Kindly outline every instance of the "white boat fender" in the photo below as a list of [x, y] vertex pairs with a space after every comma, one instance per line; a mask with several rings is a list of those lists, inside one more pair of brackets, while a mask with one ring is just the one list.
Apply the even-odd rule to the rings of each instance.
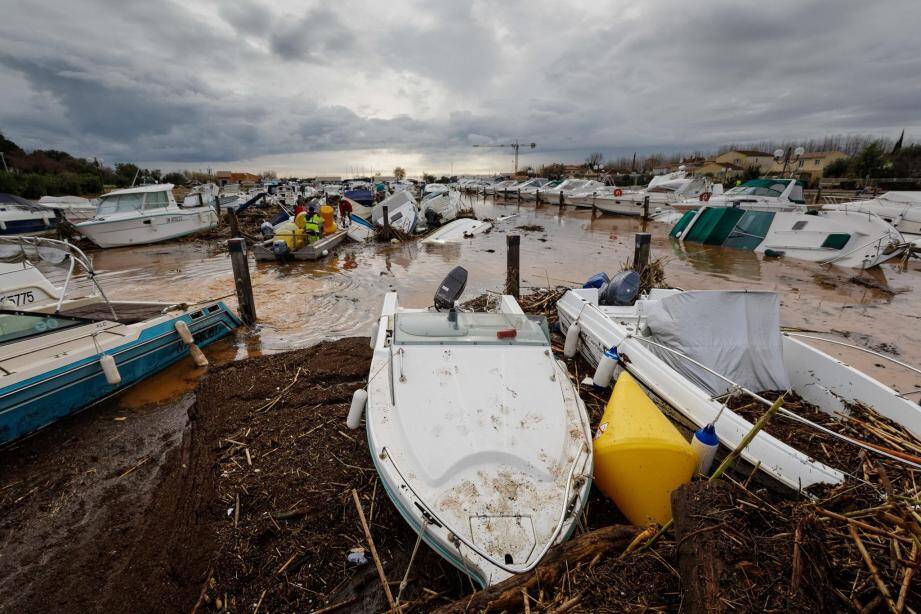
[[370, 344], [371, 349], [374, 349], [376, 344], [376, 339], [378, 335], [379, 331], [379, 322], [375, 321], [373, 324], [371, 329]]
[[596, 387], [602, 388], [606, 388], [610, 386], [614, 378], [616, 369], [620, 358], [618, 353], [616, 347], [612, 347], [606, 350], [600, 360], [593, 377], [593, 382]]
[[181, 320], [176, 320], [174, 326], [183, 342], [186, 344], [195, 364], [200, 367], [208, 366], [209, 362], [207, 358], [202, 351], [194, 342], [194, 338], [186, 322]]
[[581, 332], [580, 322], [576, 321], [567, 330], [565, 339], [563, 355], [567, 358], [572, 358], [576, 355], [578, 342]]
[[103, 354], [100, 359], [100, 364], [106, 379], [107, 383], [114, 386], [120, 384], [122, 379], [115, 360], [111, 355]]
[[183, 342], [188, 345], [194, 343], [194, 338], [186, 322], [181, 320], [177, 320], [174, 325], [175, 328]]
[[364, 412], [368, 396], [366, 389], [359, 389], [354, 392], [349, 412], [347, 417], [346, 424], [349, 429], [354, 430], [358, 428], [360, 424], [362, 416]]
[[719, 446], [719, 442], [715, 432], [715, 426], [711, 423], [700, 428], [695, 432], [691, 442], [692, 447], [698, 455], [698, 462], [697, 473], [703, 475], [708, 475], [710, 471], [714, 458]]

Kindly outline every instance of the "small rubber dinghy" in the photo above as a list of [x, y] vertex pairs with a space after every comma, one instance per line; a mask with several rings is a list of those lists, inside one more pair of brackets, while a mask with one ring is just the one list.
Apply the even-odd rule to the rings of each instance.
[[[372, 340], [374, 349], [367, 392], [366, 424], [370, 452], [386, 492], [403, 517], [431, 548], [484, 587], [533, 569], [552, 546], [569, 538], [590, 491], [592, 460], [591, 432], [586, 410], [564, 367], [552, 356], [546, 318], [525, 315], [513, 297], [503, 296], [496, 312], [458, 312], [453, 305], [466, 284], [467, 271], [458, 266], [440, 285], [433, 310], [400, 308], [396, 293], [387, 293]], [[361, 416], [350, 415], [350, 426], [356, 427]]]
[[[604, 300], [617, 294], [606, 289], [587, 288], [568, 291], [557, 303], [561, 329], [567, 334], [567, 348], [578, 349], [591, 364], [598, 365], [614, 347], [625, 369], [684, 417], [686, 426], [697, 428], [713, 423], [721, 445], [730, 450], [736, 448], [754, 425], [724, 405], [731, 395], [742, 395], [766, 407], [771, 404], [757, 393], [789, 390], [828, 414], [845, 413], [851, 404], [862, 404], [905, 428], [916, 437], [921, 437], [921, 408], [892, 389], [800, 340], [801, 334], [780, 332], [779, 297], [771, 292], [653, 290], [633, 300]], [[839, 484], [845, 474], [814, 459], [762, 430], [742, 452], [742, 458], [781, 484], [796, 491], [817, 484]], [[822, 430], [820, 426], [781, 408], [780, 413], [807, 428]], [[862, 446], [851, 439], [857, 453]]]
[[595, 465], [594, 472], [595, 483], [634, 525], [643, 526], [655, 523], [663, 525], [672, 519], [670, 496], [673, 490], [692, 479], [698, 464], [698, 455], [677, 429], [650, 399], [636, 380], [627, 372], [622, 372], [619, 376], [596, 433], [594, 444]]

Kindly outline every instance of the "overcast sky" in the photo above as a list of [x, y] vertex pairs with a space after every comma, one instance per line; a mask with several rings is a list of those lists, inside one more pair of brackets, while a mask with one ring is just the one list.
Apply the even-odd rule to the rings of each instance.
[[694, 2], [662, 0], [602, 1], [522, 0], [413, 2], [205, 0], [58, 0], [0, 1], [0, 132], [29, 148], [58, 148], [111, 163], [128, 160], [161, 167], [276, 169], [283, 174], [345, 173], [404, 165], [410, 173], [508, 171], [513, 160], [506, 150], [472, 149], [474, 143], [537, 142], [538, 148], [522, 158], [522, 165], [553, 160], [581, 161], [590, 150], [616, 155], [647, 151], [705, 148], [725, 143], [870, 132], [894, 138], [904, 128], [910, 138], [921, 135], [921, 0], [782, 0]]

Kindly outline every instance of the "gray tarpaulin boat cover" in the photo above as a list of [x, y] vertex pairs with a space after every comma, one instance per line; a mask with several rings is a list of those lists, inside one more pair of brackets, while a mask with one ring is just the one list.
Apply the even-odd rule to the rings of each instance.
[[[688, 356], [752, 391], [787, 390], [791, 387], [783, 362], [782, 341], [779, 318], [779, 296], [770, 292], [717, 291], [690, 291], [669, 296], [646, 305], [647, 322], [652, 340]], [[650, 349], [681, 374], [713, 394], [721, 394], [730, 390], [730, 384], [671, 352], [649, 345]]]

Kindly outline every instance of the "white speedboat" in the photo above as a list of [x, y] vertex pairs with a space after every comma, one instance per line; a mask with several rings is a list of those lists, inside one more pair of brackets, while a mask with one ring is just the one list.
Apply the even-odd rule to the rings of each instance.
[[488, 222], [469, 218], [461, 218], [448, 223], [437, 229], [422, 240], [422, 243], [431, 244], [441, 244], [455, 242], [481, 234], [488, 232], [492, 228], [492, 224]]
[[406, 234], [411, 234], [415, 229], [418, 219], [418, 211], [415, 199], [409, 190], [404, 190], [395, 193], [373, 207], [371, 215], [373, 224], [384, 226], [383, 208], [388, 206], [388, 215], [390, 226]]
[[921, 248], [921, 192], [913, 191], [890, 191], [871, 199], [865, 200], [823, 205], [822, 209], [826, 211], [839, 211], [847, 213], [877, 216], [894, 227], [910, 242], [916, 247]]
[[537, 191], [542, 189], [550, 183], [550, 180], [545, 178], [533, 178], [520, 185], [516, 190], [515, 198], [517, 198], [519, 193], [522, 200], [535, 200]]
[[350, 240], [358, 242], [367, 242], [374, 236], [374, 226], [364, 218], [354, 213], [350, 215], [350, 222], [346, 230], [347, 236]]
[[[848, 403], [861, 402], [906, 428], [917, 437], [921, 435], [921, 408], [886, 386], [830, 356], [800, 341], [794, 333], [782, 334], [779, 327], [779, 296], [766, 292], [683, 291], [655, 289], [626, 306], [600, 305], [598, 288], [569, 290], [557, 304], [561, 329], [566, 333], [577, 322], [578, 350], [594, 366], [608, 349], [615, 347], [624, 368], [673, 408], [692, 429], [714, 422], [719, 442], [729, 450], [736, 448], [754, 425], [721, 403], [731, 393], [747, 395], [759, 403], [766, 401], [755, 394], [770, 390], [790, 390], [827, 413], [846, 412]], [[798, 490], [817, 484], [838, 484], [844, 480], [844, 473], [815, 460], [769, 434], [770, 428], [755, 435], [741, 457], [787, 488]]]
[[219, 221], [215, 208], [205, 205], [186, 207], [178, 206], [172, 194], [173, 184], [158, 184], [119, 190], [103, 195], [100, 199], [96, 214], [93, 219], [76, 225], [77, 230], [98, 246], [104, 248], [161, 242], [185, 236], [215, 227]]
[[826, 211], [805, 213], [747, 210], [731, 207], [704, 207], [693, 211], [687, 211], [671, 230], [670, 236], [678, 240], [754, 251], [771, 256], [781, 256], [867, 270], [903, 253], [909, 245], [897, 230], [878, 216], [844, 211]]
[[592, 438], [586, 410], [564, 366], [553, 356], [545, 317], [525, 315], [512, 296], [502, 296], [496, 312], [457, 312], [453, 306], [466, 284], [466, 271], [458, 267], [442, 282], [434, 304], [441, 311], [401, 308], [396, 293], [386, 294], [373, 341], [374, 349], [367, 390], [366, 426], [370, 452], [385, 490], [404, 519], [432, 549], [484, 587], [535, 567], [552, 546], [566, 539], [572, 532], [589, 493], [592, 464]]
[[578, 179], [572, 178], [563, 181], [555, 187], [540, 190], [540, 201], [555, 204], [559, 202], [562, 194], [564, 204], [567, 197], [589, 187], [601, 188], [604, 184], [590, 180]]
[[38, 206], [59, 211], [68, 222], [73, 224], [92, 219], [96, 211], [96, 202], [85, 198], [74, 196], [42, 196], [37, 203]]
[[448, 189], [442, 191], [430, 192], [424, 196], [420, 206], [421, 214], [427, 228], [432, 228], [443, 225], [455, 219], [460, 209], [461, 199], [458, 190]]
[[0, 236], [13, 236], [47, 234], [56, 230], [59, 223], [58, 212], [54, 209], [37, 205], [23, 198], [10, 194], [0, 193]]
[[754, 179], [716, 195], [705, 192], [695, 198], [685, 199], [670, 204], [677, 211], [685, 211], [698, 209], [704, 206], [717, 207], [734, 207], [747, 210], [764, 211], [806, 211], [803, 189], [804, 185], [801, 180], [781, 178], [782, 179]]
[[714, 195], [722, 194], [722, 184], [712, 184], [708, 178], [688, 176], [684, 171], [655, 177], [644, 190], [614, 190], [598, 195], [594, 205], [601, 212], [623, 215], [638, 216], [643, 215], [646, 197], [649, 199], [649, 214], [656, 214], [669, 209], [673, 204], [683, 200], [698, 198], [703, 194]]

